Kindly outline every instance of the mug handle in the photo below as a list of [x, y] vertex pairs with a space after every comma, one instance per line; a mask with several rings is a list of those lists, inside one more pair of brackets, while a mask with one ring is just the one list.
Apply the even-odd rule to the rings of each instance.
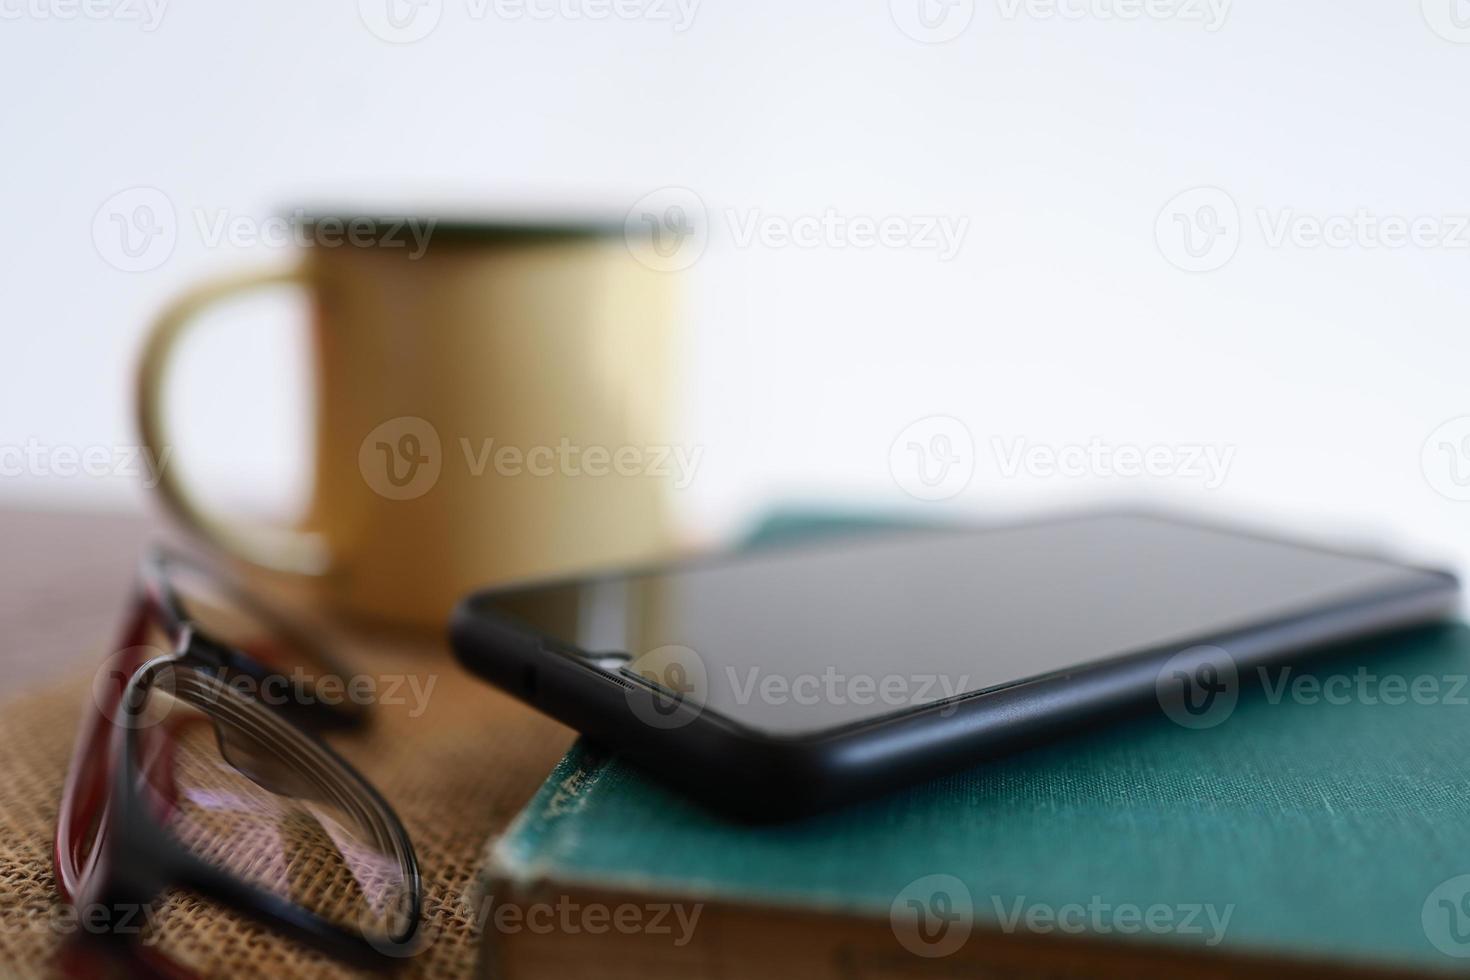
[[[205, 308], [234, 295], [266, 286], [310, 284], [310, 276], [303, 266], [291, 269], [262, 271], [226, 278], [198, 286], [176, 299], [156, 320], [144, 347], [138, 373], [137, 420], [143, 444], [160, 460], [165, 444], [161, 392], [178, 339]], [[268, 569], [306, 575], [325, 575], [331, 563], [324, 539], [316, 533], [229, 521], [211, 515], [186, 492], [174, 469], [164, 464], [159, 470], [157, 488], [167, 509], [186, 528], [210, 544], [235, 557]]]

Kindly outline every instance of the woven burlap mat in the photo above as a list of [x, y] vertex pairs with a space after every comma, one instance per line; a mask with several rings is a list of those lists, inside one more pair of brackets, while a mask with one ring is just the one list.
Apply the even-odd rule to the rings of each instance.
[[[378, 787], [401, 817], [414, 842], [425, 882], [429, 946], [404, 964], [403, 975], [464, 976], [472, 971], [479, 941], [470, 888], [483, 847], [523, 805], [573, 739], [571, 733], [465, 675], [438, 641], [387, 642], [358, 638], [339, 645], [339, 653], [358, 670], [378, 680], [379, 703], [372, 724], [365, 732], [328, 739]], [[73, 674], [0, 704], [0, 975], [45, 976], [56, 974], [56, 953], [77, 929], [55, 897], [50, 849], [61, 786], [81, 712], [91, 704], [91, 672]], [[350, 971], [214, 906], [177, 892], [159, 902], [147, 939], [187, 965], [209, 976], [340, 976]], [[99, 644], [94, 662], [100, 664], [106, 648]], [[398, 697], [387, 696], [396, 677]]]

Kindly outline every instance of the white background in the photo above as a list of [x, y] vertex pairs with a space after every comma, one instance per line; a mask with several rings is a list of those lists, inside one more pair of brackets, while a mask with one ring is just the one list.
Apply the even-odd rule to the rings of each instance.
[[[1000, 0], [925, 2], [952, 40], [928, 44], [899, 28], [917, 23], [910, 0], [809, 3], [703, 0], [686, 30], [656, 16], [594, 19], [576, 0], [541, 0], [542, 16], [429, 0], [433, 30], [416, 43], [390, 44], [368, 29], [386, 0], [171, 0], [152, 30], [133, 0], [94, 0], [89, 14], [62, 0], [0, 0], [0, 165], [3, 169], [0, 446], [117, 448], [131, 444], [131, 369], [149, 317], [185, 285], [210, 274], [291, 261], [288, 249], [207, 244], [197, 224], [223, 214], [256, 222], [299, 204], [437, 202], [491, 210], [592, 202], [620, 209], [665, 186], [690, 188], [705, 205], [710, 246], [685, 278], [682, 440], [704, 449], [697, 480], [678, 500], [690, 527], [729, 531], [771, 501], [842, 499], [945, 516], [1000, 515], [1099, 498], [1160, 500], [1460, 562], [1470, 556], [1470, 505], [1437, 492], [1470, 457], [1460, 447], [1421, 449], [1442, 422], [1470, 414], [1470, 231], [1454, 247], [1271, 247], [1260, 215], [1441, 217], [1470, 216], [1470, 47], [1456, 33], [1452, 0], [1236, 0], [1218, 31], [1182, 18], [1107, 18], [1108, 0], [1070, 18]], [[181, 448], [222, 492], [300, 490], [302, 386], [289, 296], [227, 316], [189, 354], [199, 371], [177, 386]], [[1212, 490], [1195, 478], [1003, 475], [992, 443], [1233, 448], [1227, 480]], [[945, 262], [932, 248], [740, 246], [726, 214], [791, 220], [828, 211], [849, 218], [942, 216], [969, 221], [959, 253]], [[959, 418], [976, 445], [975, 476], [947, 501], [923, 502], [904, 492], [890, 469], [890, 444], [913, 421], [937, 414]], [[177, 245], [156, 269], [130, 273], [110, 266], [93, 241], [93, 219], [120, 190], [157, 187], [177, 213]], [[1238, 252], [1221, 269], [1183, 272], [1156, 239], [1156, 218], [1179, 192], [1217, 186], [1238, 208]], [[145, 506], [136, 478], [61, 477], [34, 466], [3, 477], [3, 502], [108, 508]]]

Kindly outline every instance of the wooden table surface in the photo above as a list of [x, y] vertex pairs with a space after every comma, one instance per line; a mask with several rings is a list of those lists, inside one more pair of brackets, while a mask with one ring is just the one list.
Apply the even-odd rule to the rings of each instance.
[[150, 533], [150, 522], [139, 515], [0, 510], [0, 665], [4, 678], [3, 695], [14, 695], [89, 662], [111, 639], [125, 605], [138, 557]]

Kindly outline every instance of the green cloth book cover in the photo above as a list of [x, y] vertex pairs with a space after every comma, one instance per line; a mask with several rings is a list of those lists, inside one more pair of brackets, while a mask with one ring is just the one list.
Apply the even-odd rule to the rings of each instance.
[[1433, 971], [1470, 967], [1470, 628], [1448, 624], [1363, 642], [1299, 666], [1274, 669], [1243, 690], [1233, 709], [1204, 728], [1185, 728], [1158, 713], [1132, 718], [853, 807], [793, 823], [762, 826], [739, 824], [692, 803], [620, 758], [579, 742], [491, 851], [493, 873], [512, 880], [807, 909], [887, 920], [907, 907], [1002, 933], [1099, 938]]

